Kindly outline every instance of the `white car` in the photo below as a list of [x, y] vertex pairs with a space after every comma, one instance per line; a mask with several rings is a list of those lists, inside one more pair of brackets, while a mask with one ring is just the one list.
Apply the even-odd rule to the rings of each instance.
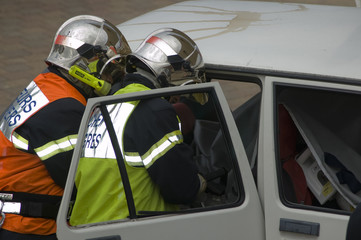
[[[205, 173], [215, 174], [215, 178], [210, 179], [206, 197], [199, 205], [186, 207], [178, 212], [166, 213], [145, 213], [130, 218], [81, 226], [70, 226], [67, 221], [77, 165], [82, 152], [82, 144], [78, 144], [75, 150], [64, 195], [57, 220], [58, 227], [57, 234], [59, 239], [139, 240], [184, 239], [238, 239], [253, 240], [300, 239], [335, 240], [344, 239], [350, 214], [361, 200], [361, 21], [361, 8], [263, 2], [229, 1], [213, 1], [204, 0], [182, 2], [154, 11], [118, 25], [134, 51], [146, 36], [156, 29], [170, 27], [183, 31], [196, 41], [203, 55], [206, 66], [206, 75], [209, 83], [97, 98], [89, 100], [79, 133], [79, 142], [83, 142], [92, 113], [98, 107], [142, 98], [177, 95], [186, 96], [202, 92], [208, 93], [209, 102], [195, 110], [196, 120], [193, 146], [198, 149], [197, 154], [211, 167], [205, 167], [199, 163]], [[201, 138], [199, 133], [205, 134], [208, 139]]]

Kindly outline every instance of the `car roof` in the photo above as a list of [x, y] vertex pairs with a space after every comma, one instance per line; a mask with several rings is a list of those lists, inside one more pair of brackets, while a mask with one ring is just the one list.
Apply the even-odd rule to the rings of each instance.
[[182, 2], [153, 11], [123, 23], [118, 26], [129, 42], [133, 51], [146, 36], [156, 29], [172, 27], [183, 31], [196, 41], [208, 66], [223, 67], [257, 73], [270, 73], [275, 75], [294, 76], [321, 76], [340, 78], [360, 82], [361, 78], [361, 8], [332, 6], [304, 4], [248, 1], [213, 1], [204, 0]]

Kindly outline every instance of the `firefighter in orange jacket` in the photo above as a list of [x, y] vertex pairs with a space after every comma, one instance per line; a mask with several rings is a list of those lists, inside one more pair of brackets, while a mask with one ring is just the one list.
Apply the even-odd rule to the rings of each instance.
[[[61, 26], [55, 36], [52, 48], [46, 61], [48, 68], [34, 79], [19, 95], [6, 111], [0, 117], [0, 239], [56, 239], [56, 217], [71, 160], [73, 150], [76, 143], [78, 130], [87, 99], [94, 96], [107, 94], [105, 88], [95, 90], [87, 84], [69, 74], [70, 67], [74, 65], [84, 69], [100, 80], [118, 79], [124, 74], [123, 59], [130, 51], [129, 46], [122, 34], [114, 25], [103, 19], [94, 16], [82, 15], [70, 19]], [[111, 84], [101, 80], [105, 87]]]

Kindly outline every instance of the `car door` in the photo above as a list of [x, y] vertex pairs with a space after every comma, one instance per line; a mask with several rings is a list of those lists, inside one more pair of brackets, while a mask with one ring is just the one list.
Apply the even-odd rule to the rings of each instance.
[[[57, 235], [59, 239], [105, 239], [109, 240], [122, 239], [227, 239], [247, 239], [258, 240], [265, 239], [264, 230], [264, 216], [253, 175], [251, 171], [249, 162], [229, 106], [218, 83], [210, 83], [160, 89], [120, 95], [95, 98], [89, 100], [82, 122], [79, 133], [78, 143], [75, 150], [63, 198], [57, 220]], [[207, 99], [207, 103], [203, 102], [192, 107], [195, 116], [194, 135], [191, 140], [187, 140], [194, 147], [199, 167], [208, 173], [208, 187], [203, 200], [193, 206], [182, 206], [181, 210], [174, 212], [158, 212], [140, 216], [136, 215], [124, 219], [74, 226], [70, 226], [68, 219], [71, 214], [71, 197], [74, 187], [74, 181], [77, 171], [78, 163], [86, 142], [85, 136], [94, 115], [100, 108], [107, 109], [110, 119], [107, 124], [113, 124], [112, 119], [111, 107], [124, 102], [155, 97], [161, 97], [177, 103], [180, 99], [184, 99], [183, 103], [189, 104], [189, 99]], [[181, 111], [177, 114], [181, 120], [186, 118]], [[129, 213], [137, 211], [129, 209]], [[113, 134], [109, 130], [109, 135]]]
[[359, 86], [332, 82], [337, 80], [323, 81], [281, 78], [277, 77], [265, 77], [263, 116], [261, 123], [260, 149], [259, 166], [259, 174], [264, 178], [258, 183], [263, 192], [266, 224], [266, 239], [313, 239], [324, 240], [345, 238], [349, 216], [359, 200], [359, 188], [352, 192], [346, 182], [340, 183], [338, 176], [346, 172], [354, 177], [354, 183], [360, 180], [360, 152], [358, 144], [359, 132], [359, 105], [361, 98]]

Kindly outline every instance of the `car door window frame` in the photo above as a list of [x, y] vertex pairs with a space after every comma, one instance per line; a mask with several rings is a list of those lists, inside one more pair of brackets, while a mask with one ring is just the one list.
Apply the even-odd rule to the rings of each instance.
[[[234, 134], [229, 132], [228, 126], [226, 118], [233, 117], [231, 116], [225, 116], [223, 111], [228, 105], [226, 99], [219, 99], [221, 95], [218, 93], [222, 91], [217, 83], [207, 83], [203, 84], [199, 84], [199, 86], [193, 86], [179, 87], [175, 92], [176, 88], [162, 89], [158, 89], [150, 91], [145, 97], [143, 93], [134, 93], [128, 94], [121, 96], [123, 102], [129, 101], [135, 98], [140, 99], [151, 97], [160, 97], [168, 92], [172, 92], [176, 93], [181, 91], [183, 93], [189, 93], [196, 90], [196, 89], [205, 90], [212, 92], [216, 99], [215, 106], [219, 111], [219, 121], [224, 123], [221, 124], [222, 132], [227, 134], [223, 137], [225, 137], [227, 142], [232, 143], [232, 137], [228, 134]], [[200, 211], [208, 211], [225, 208], [230, 208], [238, 206], [242, 204], [245, 198], [245, 193], [243, 188], [243, 184], [237, 161], [232, 160], [233, 168], [235, 171], [240, 197], [237, 201], [220, 206], [208, 207]], [[106, 105], [114, 103], [115, 99], [120, 97], [111, 96], [95, 99], [90, 99], [87, 108], [86, 115], [89, 119], [90, 114], [96, 107], [100, 107], [104, 110]], [[73, 166], [77, 166], [80, 155], [80, 148], [75, 148], [72, 165], [72, 169], [77, 169]], [[228, 151], [233, 155], [232, 159], [236, 159], [233, 144], [231, 145], [227, 145]], [[63, 201], [65, 202], [61, 204], [69, 204], [69, 196], [65, 193], [63, 198], [68, 200]], [[199, 212], [199, 208], [194, 210], [191, 209], [184, 211], [184, 213]], [[84, 139], [84, 135], [79, 137], [79, 142], [82, 142]], [[82, 133], [86, 127], [83, 122], [81, 129]], [[74, 176], [74, 172], [68, 176], [70, 177]], [[68, 181], [73, 182], [74, 180], [70, 178]], [[87, 123], [89, 120], [88, 118], [85, 122]]]
[[314, 211], [322, 212], [345, 215], [349, 215], [350, 212], [343, 210], [330, 208], [322, 206], [310, 206], [297, 203], [291, 201], [285, 196], [284, 187], [284, 180], [282, 176], [282, 168], [280, 160], [280, 156], [279, 125], [279, 108], [278, 110], [280, 90], [281, 91], [287, 88], [297, 89], [310, 89], [316, 91], [330, 92], [330, 93], [334, 92], [350, 94], [354, 94], [361, 95], [360, 91], [353, 89], [349, 82], [344, 82], [347, 84], [338, 83], [333, 81], [323, 84], [316, 80], [314, 81], [308, 79], [307, 81], [309, 85], [302, 84], [281, 82], [277, 82], [277, 81], [273, 83], [274, 101], [273, 107], [274, 115], [274, 127], [275, 131], [274, 138], [276, 148], [275, 155], [278, 184], [279, 194], [280, 199], [284, 205], [290, 208], [300, 209]]

